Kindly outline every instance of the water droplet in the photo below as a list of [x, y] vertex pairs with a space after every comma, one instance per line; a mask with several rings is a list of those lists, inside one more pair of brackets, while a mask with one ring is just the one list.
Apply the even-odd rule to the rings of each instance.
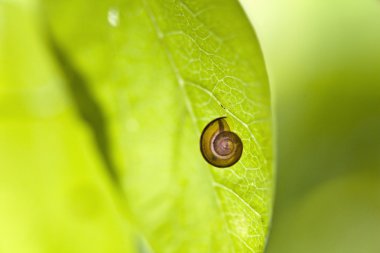
[[119, 25], [119, 10], [115, 8], [110, 8], [108, 11], [107, 17], [108, 21], [108, 22], [111, 26], [116, 27]]

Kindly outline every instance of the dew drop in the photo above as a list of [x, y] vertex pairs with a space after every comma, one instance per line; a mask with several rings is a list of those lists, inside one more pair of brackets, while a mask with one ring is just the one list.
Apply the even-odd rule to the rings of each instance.
[[108, 23], [113, 27], [117, 27], [118, 26], [120, 21], [119, 16], [119, 10], [115, 8], [111, 7], [108, 11], [107, 16]]

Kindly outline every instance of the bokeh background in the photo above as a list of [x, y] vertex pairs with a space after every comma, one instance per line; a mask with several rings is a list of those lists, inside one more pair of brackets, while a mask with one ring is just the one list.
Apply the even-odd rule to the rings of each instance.
[[[255, 28], [262, 47], [272, 87], [275, 120], [277, 167], [277, 186], [272, 229], [267, 248], [268, 253], [299, 253], [303, 252], [346, 253], [380, 253], [380, 2], [376, 0], [333, 0], [329, 1], [311, 0], [241, 0]], [[97, 152], [91, 132], [76, 111], [74, 102], [64, 83], [64, 78], [45, 44], [38, 0], [0, 0], [0, 252], [133, 252], [135, 241], [131, 240], [129, 225], [125, 224], [118, 195], [102, 166], [103, 161], [95, 159]]]
[[272, 229], [267, 249], [267, 253], [288, 253], [314, 252], [335, 253], [380, 252], [380, 51], [380, 2], [375, 0], [345, 0], [319, 1], [287, 0], [283, 1], [267, 0], [241, 0], [256, 29], [263, 51], [272, 86], [277, 138], [277, 188]]

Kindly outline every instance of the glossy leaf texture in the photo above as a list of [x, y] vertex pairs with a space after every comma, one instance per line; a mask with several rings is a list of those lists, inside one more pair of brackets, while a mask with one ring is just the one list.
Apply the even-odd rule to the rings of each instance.
[[[78, 0], [45, 0], [41, 6], [46, 41], [62, 76], [71, 102], [93, 139], [99, 159], [116, 190], [120, 192], [127, 210], [123, 212], [144, 249], [153, 252], [263, 252], [270, 222], [273, 192], [272, 137], [269, 87], [264, 62], [256, 36], [238, 2], [231, 0], [184, 1], [114, 0], [100, 1]], [[199, 138], [204, 127], [212, 120], [225, 115], [231, 130], [240, 136], [244, 145], [243, 155], [236, 165], [223, 169], [213, 167], [203, 160], [199, 147]]]

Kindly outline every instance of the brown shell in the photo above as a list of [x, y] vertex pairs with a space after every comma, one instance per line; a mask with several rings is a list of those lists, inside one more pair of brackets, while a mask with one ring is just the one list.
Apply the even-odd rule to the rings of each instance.
[[200, 143], [201, 152], [205, 160], [212, 165], [218, 167], [222, 168], [229, 167], [233, 165], [238, 162], [242, 154], [243, 149], [243, 145], [241, 140], [239, 136], [235, 133], [231, 132], [225, 117], [221, 117], [214, 120], [209, 123], [204, 129], [201, 136]]

